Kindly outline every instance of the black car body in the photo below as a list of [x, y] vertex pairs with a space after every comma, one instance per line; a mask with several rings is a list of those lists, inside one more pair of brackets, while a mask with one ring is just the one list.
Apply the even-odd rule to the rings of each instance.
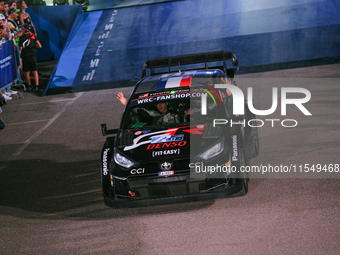
[[[255, 119], [246, 106], [245, 115], [241, 116], [232, 115], [232, 96], [226, 96], [228, 91], [214, 88], [214, 84], [235, 84], [232, 80], [233, 72], [226, 68], [226, 60], [232, 60], [233, 66], [237, 66], [237, 58], [233, 53], [225, 51], [186, 55], [164, 58], [153, 59], [146, 62], [143, 68], [143, 77], [136, 85], [127, 104], [119, 129], [113, 130], [107, 130], [106, 125], [102, 124], [103, 135], [114, 134], [107, 138], [102, 151], [101, 172], [104, 201], [108, 206], [117, 207], [130, 207], [204, 200], [225, 197], [236, 193], [247, 194], [249, 177], [246, 172], [240, 172], [241, 166], [246, 166], [250, 163], [250, 159], [258, 154], [259, 146], [256, 127], [243, 125], [249, 119]], [[178, 69], [202, 62], [206, 69], [171, 71], [172, 67], [177, 65]], [[217, 119], [222, 120], [232, 120], [235, 125], [214, 125]], [[224, 63], [221, 68], [207, 68], [207, 62], [219, 62]], [[159, 103], [167, 106], [167, 113], [161, 114], [157, 108]], [[151, 75], [145, 78], [147, 69], [151, 70]]]

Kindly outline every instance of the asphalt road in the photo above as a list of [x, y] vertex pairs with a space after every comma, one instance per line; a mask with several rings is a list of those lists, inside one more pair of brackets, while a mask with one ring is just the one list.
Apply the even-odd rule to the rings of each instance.
[[[100, 124], [105, 123], [111, 128], [118, 127], [124, 107], [116, 99], [117, 89], [104, 90], [42, 97], [38, 94], [26, 92], [21, 99], [15, 97], [4, 107], [2, 116], [7, 125], [0, 133], [0, 254], [310, 254], [339, 254], [340, 246], [340, 173], [317, 174], [313, 173], [271, 175], [272, 179], [257, 175], [249, 184], [249, 192], [246, 196], [171, 205], [129, 209], [113, 209], [105, 206], [102, 199], [100, 179], [100, 152], [106, 137], [101, 136]], [[287, 116], [280, 116], [280, 104], [273, 116], [260, 116], [260, 119], [295, 119], [299, 124], [293, 128], [284, 128], [278, 121], [273, 128], [267, 122], [259, 129], [260, 143], [260, 155], [252, 161], [252, 165], [257, 166], [270, 164], [274, 166], [287, 165], [339, 164], [340, 115], [340, 65], [331, 65], [258, 74], [237, 76], [238, 86], [244, 90], [248, 87], [254, 87], [255, 106], [259, 109], [266, 109], [271, 106], [271, 87], [300, 87], [310, 90], [312, 98], [305, 106], [313, 116], [305, 116], [296, 106], [287, 106]], [[128, 95], [132, 88], [123, 88], [123, 92]]]

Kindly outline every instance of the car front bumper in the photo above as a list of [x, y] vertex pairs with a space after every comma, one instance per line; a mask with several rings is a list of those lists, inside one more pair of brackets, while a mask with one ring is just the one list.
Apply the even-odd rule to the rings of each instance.
[[126, 180], [120, 180], [112, 178], [112, 186], [110, 192], [104, 192], [104, 200], [106, 205], [115, 208], [123, 208], [140, 207], [196, 201], [201, 201], [222, 198], [238, 193], [243, 188], [241, 179], [194, 179], [190, 177], [190, 174], [184, 174], [180, 175], [175, 175], [168, 177], [163, 177], [159, 178], [155, 177], [147, 178], [129, 178]]

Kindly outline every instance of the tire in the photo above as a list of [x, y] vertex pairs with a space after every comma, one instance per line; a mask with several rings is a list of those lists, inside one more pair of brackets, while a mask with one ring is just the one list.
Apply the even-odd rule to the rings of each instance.
[[[253, 123], [251, 129], [252, 130], [249, 130], [247, 137], [247, 156], [249, 160], [258, 156], [259, 154], [260, 147], [259, 140], [258, 132], [257, 121], [253, 121]], [[256, 119], [256, 115], [253, 114], [248, 111], [247, 118], [246, 122], [249, 119]]]
[[[248, 192], [248, 183], [249, 181], [248, 176], [246, 172], [242, 173], [240, 174], [242, 174], [242, 178], [240, 178], [240, 185], [242, 185], [242, 189], [239, 193], [240, 196], [246, 195]], [[241, 160], [240, 165], [242, 166], [246, 166], [246, 159], [243, 151], [241, 148]]]

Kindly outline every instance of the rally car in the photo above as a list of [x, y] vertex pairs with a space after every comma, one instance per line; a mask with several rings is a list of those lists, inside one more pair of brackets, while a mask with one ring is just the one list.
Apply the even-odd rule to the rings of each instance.
[[[247, 194], [249, 177], [246, 171], [242, 171], [259, 152], [259, 144], [256, 124], [247, 125], [249, 119], [256, 121], [255, 117], [248, 109], [246, 100], [244, 114], [233, 114], [233, 96], [230, 90], [226, 89], [225, 85], [235, 86], [233, 71], [238, 65], [237, 57], [229, 50], [151, 59], [144, 64], [142, 78], [136, 85], [127, 103], [119, 129], [108, 130], [105, 123], [101, 125], [103, 135], [108, 136], [102, 150], [101, 163], [101, 172], [102, 188], [105, 204], [114, 207], [133, 207], [222, 198], [236, 193]], [[233, 67], [227, 70], [227, 61], [232, 63]]]

